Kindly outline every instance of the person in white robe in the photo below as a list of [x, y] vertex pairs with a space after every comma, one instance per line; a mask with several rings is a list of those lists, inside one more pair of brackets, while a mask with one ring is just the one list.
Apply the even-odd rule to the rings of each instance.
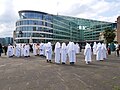
[[39, 50], [40, 56], [44, 56], [44, 43], [40, 43], [39, 49], [41, 50]]
[[46, 58], [46, 49], [47, 43], [45, 43], [44, 46], [44, 55]]
[[13, 57], [13, 46], [9, 44], [7, 51], [7, 56], [9, 57]]
[[33, 50], [33, 55], [37, 56], [35, 55], [37, 55], [36, 50], [36, 44], [34, 42], [32, 46]]
[[80, 50], [79, 44], [77, 43], [75, 44], [76, 54], [79, 54]]
[[61, 60], [62, 64], [66, 64], [67, 56], [67, 47], [65, 43], [62, 43], [61, 52]]
[[29, 44], [26, 44], [24, 47], [24, 57], [29, 57], [30, 55], [29, 48], [30, 50]]
[[16, 52], [16, 43], [13, 47], [13, 56], [15, 56]]
[[27, 57], [30, 57], [30, 46], [31, 45], [27, 44]]
[[18, 43], [16, 46], [16, 51], [15, 55], [16, 57], [20, 57], [20, 45]]
[[21, 52], [21, 56], [24, 56], [24, 44], [21, 44], [20, 46]]
[[93, 49], [93, 55], [97, 55], [96, 54], [97, 45], [96, 42], [94, 42]]
[[102, 47], [101, 43], [99, 43], [97, 44], [96, 55], [96, 60], [99, 61], [103, 60], [102, 51]]
[[76, 52], [74, 42], [70, 42], [68, 48], [68, 55], [70, 64], [73, 65], [76, 61]]
[[35, 46], [36, 55], [39, 55], [39, 45], [38, 42]]
[[54, 49], [55, 57], [55, 63], [59, 64], [60, 62], [60, 55], [61, 47], [59, 42], [58, 41], [55, 45], [55, 51]]
[[48, 42], [46, 46], [46, 56], [47, 62], [50, 62], [51, 64], [52, 54], [52, 47], [50, 42]]
[[85, 57], [85, 61], [87, 65], [88, 64], [91, 62], [91, 57], [92, 53], [90, 44], [87, 43], [85, 47], [84, 53]]
[[102, 51], [102, 56], [104, 60], [107, 59], [107, 49], [105, 44], [103, 42], [102, 44], [102, 49], [101, 47]]

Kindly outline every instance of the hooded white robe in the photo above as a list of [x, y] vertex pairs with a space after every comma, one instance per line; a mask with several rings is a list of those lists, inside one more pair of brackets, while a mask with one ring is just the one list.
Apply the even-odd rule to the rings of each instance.
[[51, 60], [52, 58], [52, 47], [50, 42], [48, 42], [46, 46], [46, 58], [47, 60]]
[[33, 54], [36, 55], [37, 55], [35, 47], [37, 45], [34, 43], [32, 47], [33, 49]]
[[30, 55], [29, 50], [30, 48], [28, 44], [27, 43], [24, 47], [24, 55], [25, 57]]
[[20, 45], [17, 44], [16, 47], [16, 51], [15, 55], [16, 57], [20, 57]]
[[54, 49], [55, 57], [55, 63], [60, 63], [60, 55], [61, 47], [59, 42], [58, 41], [55, 45], [55, 51]]
[[61, 52], [61, 62], [66, 63], [67, 57], [67, 47], [65, 43], [62, 43]]
[[99, 43], [97, 44], [96, 55], [96, 60], [99, 60], [97, 61], [102, 60], [103, 60], [102, 51], [101, 47], [102, 49], [101, 43]]
[[84, 53], [85, 57], [85, 59], [86, 63], [91, 62], [91, 54], [92, 56], [91, 48], [90, 44], [87, 43], [85, 47]]
[[103, 42], [102, 44], [102, 49], [101, 47], [102, 51], [102, 55], [103, 59], [106, 59], [107, 57], [106, 53], [107, 55], [107, 49], [105, 44]]
[[96, 54], [97, 45], [96, 42], [94, 42], [93, 49], [93, 55], [97, 55]]
[[8, 47], [7, 54], [8, 58], [9, 57], [13, 56], [13, 47], [14, 46], [10, 45]]
[[77, 55], [80, 51], [80, 48], [78, 43], [75, 44], [75, 48]]
[[73, 42], [70, 42], [68, 46], [68, 52], [69, 62], [76, 62], [76, 53], [75, 46]]
[[23, 44], [20, 46], [21, 50], [21, 56], [24, 56], [24, 44]]
[[44, 43], [41, 43], [39, 49], [40, 49], [39, 52], [40, 50], [40, 55], [44, 55]]

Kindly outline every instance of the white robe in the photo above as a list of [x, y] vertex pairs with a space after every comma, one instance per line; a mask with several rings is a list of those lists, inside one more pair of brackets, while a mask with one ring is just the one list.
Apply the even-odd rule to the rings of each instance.
[[97, 55], [96, 54], [97, 45], [96, 42], [94, 42], [93, 49], [93, 55]]
[[61, 49], [61, 62], [66, 63], [67, 57], [67, 48], [65, 44], [66, 43], [63, 43]]
[[30, 55], [29, 50], [30, 49], [29, 45], [25, 45], [24, 50], [24, 56], [29, 56]]
[[61, 52], [60, 43], [58, 41], [55, 46], [55, 51], [54, 49], [55, 57], [55, 63], [60, 63], [60, 50]]
[[100, 43], [97, 44], [96, 55], [96, 60], [99, 60], [97, 61], [102, 60], [103, 60], [102, 51], [102, 49], [100, 48], [102, 48]]
[[23, 43], [20, 47], [21, 51], [21, 56], [24, 56], [24, 45]]
[[76, 43], [75, 45], [75, 49], [77, 54], [81, 51], [80, 50], [79, 44]]
[[91, 48], [91, 47], [88, 43], [85, 47], [84, 53], [85, 57], [85, 61], [87, 62], [91, 62], [91, 53], [92, 55]]
[[16, 53], [16, 46], [13, 46], [13, 55], [17, 54]]
[[20, 57], [20, 48], [18, 44], [16, 47], [16, 52], [15, 56], [18, 57]]
[[13, 56], [13, 47], [14, 46], [10, 45], [8, 47], [7, 54], [8, 58], [9, 57]]
[[34, 43], [32, 47], [33, 49], [33, 54], [36, 55], [37, 55], [35, 47], [35, 45]]
[[76, 62], [76, 53], [75, 46], [73, 42], [70, 42], [68, 48], [68, 52], [69, 62]]
[[44, 44], [44, 56], [46, 56], [46, 50], [47, 44]]
[[51, 60], [52, 58], [52, 48], [51, 44], [48, 43], [46, 46], [46, 58], [47, 60]]
[[40, 50], [40, 55], [44, 55], [44, 43], [41, 43], [39, 49], [40, 49], [39, 52]]
[[103, 59], [106, 59], [107, 57], [106, 53], [107, 55], [107, 50], [105, 45], [103, 43], [102, 45], [102, 49], [101, 47], [102, 51], [102, 55]]

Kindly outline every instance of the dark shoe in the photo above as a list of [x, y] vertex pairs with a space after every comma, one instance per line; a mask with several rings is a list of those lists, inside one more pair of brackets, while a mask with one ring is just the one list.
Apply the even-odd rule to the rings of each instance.
[[50, 59], [49, 61], [51, 63], [52, 63]]
[[63, 61], [62, 64], [65, 64]]

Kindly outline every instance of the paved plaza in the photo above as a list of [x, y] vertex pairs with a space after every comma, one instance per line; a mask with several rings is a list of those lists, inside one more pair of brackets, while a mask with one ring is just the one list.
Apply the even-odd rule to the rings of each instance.
[[77, 55], [77, 63], [74, 65], [70, 65], [68, 61], [66, 65], [58, 65], [54, 63], [54, 57], [53, 59], [53, 63], [47, 63], [44, 57], [35, 56], [31, 55], [33, 56], [26, 58], [23, 57], [19, 58], [15, 57], [11, 58], [8, 58], [4, 55], [3, 54], [1, 58], [0, 56], [0, 90], [120, 90], [120, 57], [115, 56], [115, 54], [109, 55], [107, 60], [103, 61], [95, 61], [95, 56], [91, 56], [93, 61], [90, 65], [86, 65], [84, 61], [84, 57], [83, 53], [81, 53]]

